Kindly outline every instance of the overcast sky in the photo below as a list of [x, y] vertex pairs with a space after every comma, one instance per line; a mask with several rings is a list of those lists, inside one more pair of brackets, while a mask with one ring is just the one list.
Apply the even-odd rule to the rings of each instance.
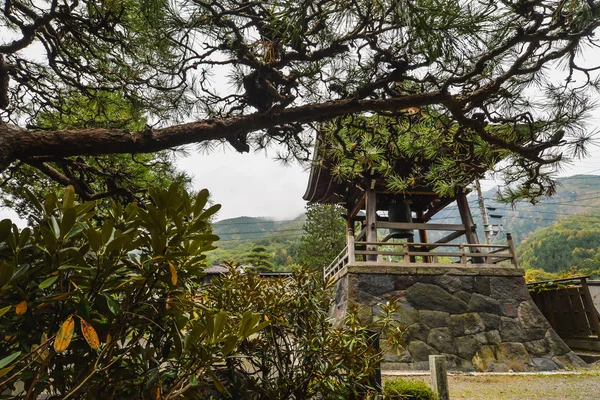
[[[226, 151], [220, 150], [211, 154], [193, 154], [178, 161], [178, 165], [194, 177], [193, 181], [195, 189], [208, 188], [211, 192], [213, 201], [223, 206], [217, 217], [218, 220], [240, 216], [266, 216], [278, 219], [293, 219], [304, 211], [305, 203], [302, 199], [308, 180], [309, 172], [297, 165], [283, 166], [263, 153], [255, 154], [238, 154], [232, 150]], [[581, 160], [566, 168], [558, 175], [569, 176], [577, 174], [593, 174], [600, 175], [600, 148], [596, 145], [591, 145], [591, 157]], [[482, 183], [485, 189], [493, 187], [495, 182], [489, 180]]]

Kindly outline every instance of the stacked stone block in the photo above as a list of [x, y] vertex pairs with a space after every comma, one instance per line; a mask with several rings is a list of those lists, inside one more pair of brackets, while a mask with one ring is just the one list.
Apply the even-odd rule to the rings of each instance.
[[585, 366], [584, 362], [571, 351], [554, 331], [529, 296], [523, 276], [523, 271], [515, 268], [481, 268], [476, 266], [467, 268], [416, 268], [365, 266], [348, 266], [347, 273], [337, 283], [336, 299], [333, 314], [339, 323], [349, 303], [358, 307], [359, 318], [366, 323], [376, 321], [381, 315], [381, 305], [394, 298], [401, 306], [393, 318], [404, 331], [403, 338], [405, 345], [394, 349], [383, 336], [380, 345], [383, 352], [383, 369], [419, 370], [428, 369], [428, 356], [434, 354], [445, 354], [449, 368], [454, 370], [500, 372], [549, 371], [571, 367]]

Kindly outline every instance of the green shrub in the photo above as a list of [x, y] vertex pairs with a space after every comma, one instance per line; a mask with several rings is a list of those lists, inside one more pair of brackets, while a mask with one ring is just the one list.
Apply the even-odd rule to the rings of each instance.
[[416, 380], [411, 380], [399, 379], [385, 383], [384, 395], [384, 399], [389, 400], [436, 400], [437, 396], [428, 385], [424, 382]]
[[198, 398], [197, 391], [208, 385], [224, 391], [213, 370], [241, 342], [267, 325], [260, 315], [248, 310], [234, 314], [218, 309], [209, 309], [194, 301], [205, 266], [205, 254], [219, 238], [211, 233], [210, 218], [220, 206], [207, 207], [208, 191], [203, 190], [192, 198], [176, 184], [167, 189], [150, 190], [151, 201], [140, 205], [133, 203], [125, 207], [113, 202], [104, 214], [98, 214], [96, 202], [76, 203], [72, 186], [66, 189], [60, 202], [55, 193], [49, 194], [43, 203], [32, 197], [32, 203], [37, 210], [34, 225], [21, 230], [7, 219], [0, 222], [0, 397], [35, 398], [42, 394], [52, 398], [153, 399]]
[[259, 314], [269, 325], [252, 336], [245, 339], [228, 355], [226, 364], [217, 372], [232, 398], [237, 399], [327, 399], [334, 400], [361, 399], [374, 390], [369, 387], [369, 378], [374, 372], [380, 357], [369, 343], [367, 328], [350, 315], [344, 327], [334, 328], [328, 314], [333, 299], [326, 284], [319, 277], [320, 273], [312, 273], [302, 269], [295, 269], [290, 277], [285, 279], [266, 279], [254, 274], [242, 274], [232, 268], [230, 273], [212, 281], [202, 294], [202, 305], [212, 310], [226, 310], [234, 319], [246, 312]]

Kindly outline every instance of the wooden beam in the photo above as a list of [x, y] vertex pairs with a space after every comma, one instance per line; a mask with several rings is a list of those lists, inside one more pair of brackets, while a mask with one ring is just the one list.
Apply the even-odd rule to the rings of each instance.
[[[414, 191], [408, 190], [402, 192], [403, 194], [412, 195], [424, 195], [439, 196], [436, 192], [432, 191], [423, 191], [425, 190], [418, 191]], [[383, 190], [378, 190], [378, 193], [384, 194], [388, 194], [397, 195], [398, 193], [397, 191]]]
[[391, 222], [381, 221], [377, 223], [377, 228], [388, 229], [393, 228], [410, 230], [421, 229], [429, 230], [450, 231], [465, 231], [465, 226], [457, 224], [440, 224], [418, 223], [407, 223]]
[[360, 211], [361, 209], [365, 208], [364, 206], [365, 204], [367, 196], [365, 192], [359, 199], [355, 206], [353, 208], [350, 212], [348, 216], [349, 219], [354, 219]]
[[435, 242], [437, 244], [444, 244], [448, 243], [457, 238], [465, 234], [465, 230], [460, 230], [462, 231], [457, 231], [450, 234], [442, 238]]
[[475, 226], [466, 196], [464, 192], [460, 192], [457, 196], [456, 200], [461, 218], [462, 223], [463, 223], [468, 244], [479, 244], [478, 237], [476, 231], [472, 228]]
[[361, 241], [366, 235], [366, 229], [364, 226], [355, 238], [355, 241]]

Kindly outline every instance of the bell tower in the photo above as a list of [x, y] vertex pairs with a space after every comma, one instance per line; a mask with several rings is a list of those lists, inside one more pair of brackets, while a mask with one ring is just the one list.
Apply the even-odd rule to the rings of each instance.
[[[442, 195], [426, 185], [416, 185], [401, 192], [390, 191], [385, 178], [367, 170], [359, 179], [342, 181], [334, 179], [331, 171], [332, 161], [324, 157], [317, 146], [314, 163], [304, 199], [310, 202], [340, 204], [347, 209], [347, 246], [323, 272], [324, 279], [330, 280], [336, 286], [335, 303], [331, 311], [332, 319], [341, 324], [349, 306], [357, 310], [359, 318], [367, 324], [380, 317], [383, 304], [393, 300], [399, 307], [394, 318], [401, 324], [401, 338], [381, 338], [380, 347], [383, 351], [383, 369], [418, 370], [428, 369], [428, 356], [434, 354], [445, 355], [449, 369], [467, 371], [514, 372], [525, 371], [546, 371], [585, 365], [556, 334], [530, 297], [511, 237], [507, 233], [507, 243], [480, 244], [464, 187], [457, 187], [452, 196]], [[454, 201], [460, 215], [460, 223], [449, 224], [432, 218]], [[406, 163], [398, 162], [396, 171], [401, 177]], [[397, 348], [391, 348], [389, 343], [405, 343]]]

